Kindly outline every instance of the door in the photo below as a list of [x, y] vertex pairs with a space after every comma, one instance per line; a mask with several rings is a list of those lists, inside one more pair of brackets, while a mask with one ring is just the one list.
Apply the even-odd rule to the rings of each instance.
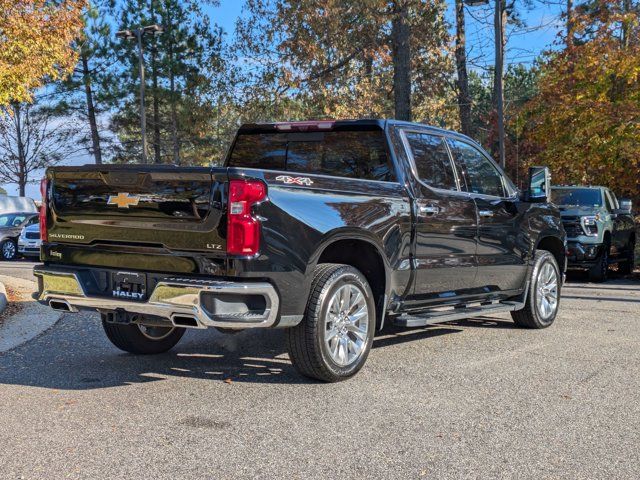
[[527, 270], [527, 261], [530, 240], [521, 225], [525, 220], [519, 206], [519, 200], [516, 189], [497, 167], [487, 154], [475, 145], [456, 139], [450, 139], [449, 144], [456, 164], [464, 181], [464, 186], [476, 203], [478, 214], [478, 231], [477, 254], [478, 269], [475, 282], [476, 287], [484, 288], [491, 291], [507, 291], [519, 289], [523, 286]]
[[475, 203], [467, 193], [461, 191], [459, 179], [452, 163], [444, 137], [421, 131], [406, 130], [401, 133], [412, 164], [413, 172], [416, 178], [416, 203], [415, 207], [416, 223], [415, 256], [414, 262], [415, 276], [413, 300], [417, 303], [431, 303], [460, 296], [473, 286], [476, 270], [476, 249], [477, 219]]
[[605, 189], [604, 193], [606, 210], [611, 217], [613, 225], [612, 237], [611, 254], [615, 256], [626, 255], [627, 249], [631, 235], [634, 230], [632, 216], [615, 213], [619, 210], [619, 205], [616, 196], [609, 190]]

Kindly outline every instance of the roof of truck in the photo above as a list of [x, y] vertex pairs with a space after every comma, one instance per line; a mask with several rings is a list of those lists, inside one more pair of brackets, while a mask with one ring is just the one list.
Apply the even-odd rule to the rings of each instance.
[[403, 121], [392, 119], [373, 119], [348, 119], [334, 120], [330, 119], [299, 121], [257, 123], [247, 123], [240, 126], [238, 133], [275, 132], [287, 132], [328, 131], [346, 128], [361, 128], [365, 129], [373, 127], [384, 129], [385, 127], [390, 125], [394, 126], [417, 127], [438, 133], [468, 139], [466, 136], [460, 133], [423, 123]]

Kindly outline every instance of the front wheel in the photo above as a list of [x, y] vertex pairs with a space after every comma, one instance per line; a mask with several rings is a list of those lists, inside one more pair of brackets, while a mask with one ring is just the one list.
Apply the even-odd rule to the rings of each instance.
[[352, 377], [363, 367], [372, 346], [376, 321], [375, 305], [371, 289], [363, 274], [351, 266], [335, 264], [322, 264], [316, 267], [305, 314], [301, 324], [286, 330], [286, 341], [290, 357], [294, 366], [302, 375], [326, 382], [335, 382]]
[[10, 239], [7, 239], [0, 244], [0, 254], [3, 260], [8, 261], [13, 260], [17, 258], [17, 247], [16, 242]]
[[134, 354], [144, 355], [151, 354], [158, 354], [166, 352], [175, 346], [185, 333], [185, 329], [177, 327], [162, 327], [148, 326], [137, 324], [117, 324], [106, 321], [106, 316], [102, 314], [102, 322], [104, 330], [108, 338], [115, 346], [124, 351]]
[[546, 328], [552, 325], [556, 317], [559, 308], [561, 288], [561, 276], [557, 261], [549, 251], [536, 251], [525, 307], [519, 311], [511, 312], [512, 318], [517, 325], [525, 328], [540, 329]]
[[610, 246], [606, 243], [602, 246], [602, 250], [595, 265], [589, 270], [589, 281], [596, 283], [601, 283], [605, 282], [608, 278], [609, 266], [609, 256]]

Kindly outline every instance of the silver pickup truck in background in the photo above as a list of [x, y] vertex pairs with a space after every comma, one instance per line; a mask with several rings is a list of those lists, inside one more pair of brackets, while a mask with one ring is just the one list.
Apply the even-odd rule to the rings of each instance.
[[552, 201], [560, 208], [563, 224], [568, 238], [568, 269], [588, 270], [590, 281], [599, 282], [606, 281], [610, 265], [617, 264], [619, 273], [626, 274], [633, 272], [635, 261], [636, 232], [631, 200], [619, 200], [609, 188], [597, 186], [557, 186], [552, 188]]

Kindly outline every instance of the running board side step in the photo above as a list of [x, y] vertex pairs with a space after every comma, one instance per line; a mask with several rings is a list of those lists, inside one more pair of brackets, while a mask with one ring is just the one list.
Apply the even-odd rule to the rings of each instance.
[[394, 320], [394, 324], [401, 327], [420, 327], [452, 321], [466, 319], [489, 314], [516, 311], [524, 308], [525, 303], [514, 301], [506, 301], [497, 303], [478, 304], [471, 306], [457, 307], [447, 310], [433, 311], [412, 315], [404, 314]]

